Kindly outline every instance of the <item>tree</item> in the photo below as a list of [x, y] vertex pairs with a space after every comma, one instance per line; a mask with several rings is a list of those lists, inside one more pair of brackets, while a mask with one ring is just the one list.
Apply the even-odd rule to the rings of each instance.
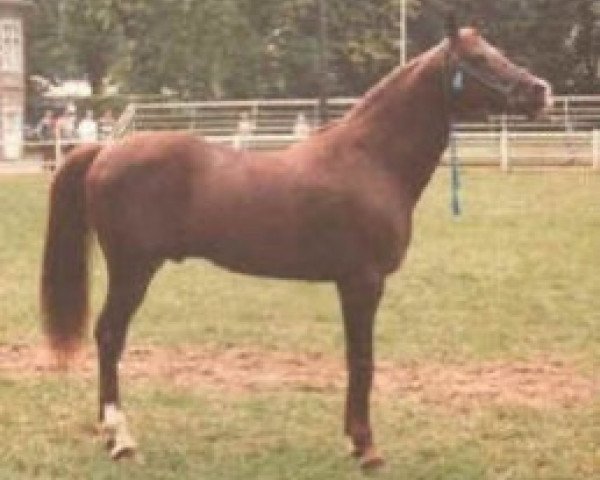
[[[29, 46], [30, 73], [49, 77], [88, 76], [96, 93], [100, 92], [103, 79], [110, 78], [131, 93], [157, 93], [167, 88], [186, 98], [316, 96], [319, 88], [318, 0], [34, 0], [37, 7], [32, 19]], [[445, 13], [451, 8], [456, 11], [463, 24], [476, 22], [485, 36], [505, 50], [510, 57], [550, 80], [559, 92], [599, 92], [598, 75], [600, 56], [600, 0], [411, 0], [407, 0], [409, 11], [408, 51], [412, 57], [442, 39]], [[328, 55], [330, 94], [335, 95], [357, 95], [362, 93], [399, 62], [400, 0], [325, 0], [327, 4], [329, 38]]]
[[28, 30], [29, 36], [27, 57], [31, 74], [41, 75], [48, 78], [58, 78], [80, 73], [73, 52], [73, 46], [66, 42], [65, 35], [66, 23], [63, 12], [56, 0], [35, 0], [34, 7], [31, 17]]
[[67, 42], [74, 47], [74, 53], [77, 63], [87, 75], [94, 93], [101, 93], [103, 82], [113, 64], [119, 56], [121, 43], [120, 26], [114, 14], [113, 4], [115, 0], [61, 0], [64, 10], [64, 14], [67, 24], [64, 35]]
[[118, 54], [119, 40], [119, 27], [113, 15], [112, 4], [113, 0], [35, 0], [35, 8], [32, 20], [31, 37], [29, 49], [29, 57], [31, 66], [31, 73], [58, 78], [75, 75], [87, 75], [94, 93], [100, 93], [103, 80]]
[[575, 67], [575, 72], [580, 74], [568, 79], [573, 87], [579, 91], [591, 93], [600, 93], [600, 1], [586, 0], [579, 0], [577, 4], [577, 9], [576, 22], [572, 30], [571, 41], [569, 45], [573, 50], [578, 61]]
[[[362, 93], [396, 65], [399, 60], [399, 47], [400, 17], [399, 0], [356, 0], [352, 2], [341, 0], [325, 0], [327, 4], [328, 48], [326, 53], [328, 58], [330, 92], [335, 95], [354, 95]], [[315, 0], [281, 0], [270, 5], [271, 10], [270, 39], [271, 44], [270, 57], [271, 73], [279, 80], [270, 83], [272, 93], [314, 96], [318, 92], [319, 75], [317, 61], [319, 54], [319, 2]], [[409, 0], [410, 14], [416, 14], [417, 0]]]
[[481, 0], [475, 3], [470, 0], [423, 0], [422, 17], [429, 16], [432, 12], [455, 11], [464, 24], [475, 24], [480, 27], [485, 36], [506, 51], [510, 58], [522, 64], [550, 81], [558, 93], [577, 92], [598, 92], [597, 68], [600, 53], [599, 44], [599, 28], [600, 2], [596, 0], [578, 0], [574, 1], [554, 0]]
[[253, 82], [256, 76], [255, 59], [257, 41], [246, 17], [240, 13], [244, 2], [232, 0], [164, 0], [160, 2], [145, 0], [130, 0], [126, 2], [115, 2], [115, 8], [126, 39], [126, 56], [121, 60], [117, 76], [131, 91], [158, 92], [165, 88], [174, 90], [184, 97], [221, 98], [226, 95], [241, 95], [240, 84]]

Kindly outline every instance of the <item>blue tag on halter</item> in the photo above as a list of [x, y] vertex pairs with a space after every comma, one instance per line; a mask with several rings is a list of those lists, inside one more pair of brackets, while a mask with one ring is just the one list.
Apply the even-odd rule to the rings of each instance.
[[464, 87], [464, 76], [463, 71], [459, 69], [459, 70], [456, 71], [452, 80], [452, 91], [455, 93], [461, 93]]

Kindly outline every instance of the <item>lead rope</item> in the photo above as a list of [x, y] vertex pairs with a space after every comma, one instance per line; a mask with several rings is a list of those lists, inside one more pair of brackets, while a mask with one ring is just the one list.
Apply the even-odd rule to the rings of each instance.
[[455, 123], [452, 119], [450, 122], [450, 154], [451, 176], [451, 210], [454, 217], [458, 217], [461, 216], [462, 212], [460, 197], [461, 180], [460, 177], [460, 160], [458, 154], [458, 146]]
[[[462, 212], [460, 197], [461, 180], [460, 179], [460, 161], [458, 153], [458, 146], [456, 124], [451, 111], [449, 117], [450, 153], [451, 179], [450, 185], [451, 187], [451, 209], [452, 213], [455, 218], [461, 216]], [[451, 87], [453, 96], [459, 95], [463, 89], [464, 85], [464, 76], [462, 70], [457, 70], [452, 79]]]

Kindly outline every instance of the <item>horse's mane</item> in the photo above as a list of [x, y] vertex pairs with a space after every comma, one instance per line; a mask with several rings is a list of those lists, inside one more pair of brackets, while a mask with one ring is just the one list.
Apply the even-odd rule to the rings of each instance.
[[367, 91], [364, 95], [347, 113], [344, 119], [348, 120], [362, 113], [376, 103], [393, 88], [403, 88], [398, 86], [402, 84], [406, 79], [413, 76], [421, 69], [435, 59], [442, 48], [443, 43], [433, 48], [416, 57], [404, 66], [397, 66], [387, 75], [380, 80], [377, 84]]
[[339, 119], [334, 119], [327, 122], [317, 127], [314, 131], [314, 133], [320, 133], [328, 131], [341, 123], [341, 119], [337, 118]]

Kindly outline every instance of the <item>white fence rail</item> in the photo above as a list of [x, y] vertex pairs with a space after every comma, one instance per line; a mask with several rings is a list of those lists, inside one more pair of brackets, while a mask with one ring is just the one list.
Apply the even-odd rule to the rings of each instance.
[[[600, 130], [589, 132], [512, 132], [508, 131], [492, 132], [457, 132], [458, 155], [462, 164], [468, 166], [478, 166], [497, 167], [505, 171], [520, 167], [537, 167], [570, 166], [592, 167], [600, 171]], [[245, 149], [268, 150], [283, 147], [299, 140], [295, 135], [268, 135], [260, 134], [246, 137], [244, 141]], [[234, 134], [233, 136], [207, 136], [210, 141], [236, 146], [239, 142]], [[442, 164], [449, 164], [448, 150], [442, 158]]]
[[[544, 166], [585, 165], [599, 169], [600, 143], [600, 96], [560, 96], [555, 98], [555, 104], [543, 120], [532, 121], [521, 116], [495, 116], [482, 123], [464, 123], [459, 125], [457, 136], [461, 161], [467, 165], [497, 165], [503, 170], [521, 166]], [[250, 121], [252, 129], [243, 142], [247, 149], [267, 149], [280, 148], [298, 140], [294, 133], [294, 125], [300, 115], [304, 117], [312, 129], [318, 125], [318, 99], [295, 99], [291, 100], [261, 100], [165, 103], [156, 102], [131, 104], [120, 119], [117, 136], [124, 135], [133, 131], [184, 130], [204, 136], [213, 141], [235, 145], [239, 144], [239, 123], [242, 115]], [[356, 98], [335, 98], [328, 101], [329, 119], [339, 118], [354, 105]]]
[[[186, 130], [195, 131], [204, 135], [226, 136], [235, 134], [241, 114], [245, 114], [255, 126], [254, 133], [267, 135], [276, 134], [286, 135], [292, 132], [298, 116], [302, 115], [313, 128], [318, 124], [318, 99], [286, 99], [281, 100], [210, 101], [206, 102], [167, 102], [133, 103], [127, 108], [118, 123], [117, 136], [138, 130]], [[557, 131], [571, 132], [590, 131], [600, 128], [600, 96], [556, 96], [554, 105], [543, 119], [532, 121], [523, 116], [492, 116], [485, 122], [459, 124], [459, 130], [467, 132], [497, 132], [502, 130], [505, 124], [513, 131]], [[328, 111], [330, 119], [338, 118], [354, 105], [356, 98], [333, 98], [328, 101]]]
[[[585, 132], [515, 132], [507, 129], [496, 132], [457, 132], [457, 140], [458, 152], [461, 164], [468, 166], [495, 167], [505, 171], [521, 167], [559, 167], [574, 166], [592, 168], [600, 172], [600, 130]], [[11, 162], [0, 161], [0, 171], [53, 169], [67, 151], [81, 142], [75, 140], [65, 140], [57, 142], [53, 141], [24, 143], [25, 156], [24, 160]], [[229, 145], [235, 148], [242, 148], [261, 150], [270, 150], [284, 147], [300, 140], [296, 135], [289, 133], [255, 134], [246, 136], [241, 140], [238, 135], [210, 135], [206, 137], [209, 141]], [[442, 159], [442, 164], [447, 164], [449, 159], [447, 151]]]
[[[504, 171], [520, 167], [580, 166], [589, 166], [599, 170], [598, 159], [600, 153], [599, 130], [588, 132], [517, 132], [505, 130], [498, 132], [457, 132], [459, 158], [463, 164], [474, 166], [487, 166], [496, 165]], [[447, 161], [447, 152], [444, 159]]]
[[[468, 165], [497, 166], [503, 170], [521, 166], [591, 166], [600, 170], [600, 97], [557, 97], [553, 108], [543, 121], [532, 121], [516, 116], [509, 117], [505, 116], [492, 117], [486, 123], [465, 123], [459, 125], [457, 134], [459, 153], [462, 163]], [[243, 144], [249, 149], [271, 149], [283, 147], [298, 140], [294, 133], [294, 124], [301, 114], [313, 129], [318, 123], [318, 101], [314, 99], [298, 99], [294, 100], [265, 100], [175, 103], [143, 103], [130, 105], [120, 122], [119, 135], [142, 130], [185, 130], [205, 136], [210, 140], [235, 146], [240, 144], [238, 127], [240, 116], [245, 115], [253, 126], [251, 134], [244, 136]], [[329, 118], [333, 119], [341, 117], [354, 103], [356, 99], [338, 98], [329, 101]]]
[[[292, 99], [288, 100], [260, 100], [176, 103], [143, 103], [131, 104], [119, 121], [120, 128], [116, 134], [125, 134], [133, 131], [182, 130], [193, 131], [206, 136], [231, 136], [236, 134], [241, 116], [245, 114], [253, 126], [253, 133], [259, 135], [288, 135], [293, 132], [295, 123], [300, 115], [304, 117], [309, 126], [313, 128], [318, 125], [318, 101], [314, 99]], [[330, 99], [328, 111], [330, 120], [342, 116], [356, 100], [348, 98]]]
[[[480, 166], [496, 166], [505, 171], [522, 166], [587, 166], [600, 171], [600, 96], [578, 96], [574, 97], [556, 97], [554, 106], [544, 121], [533, 122], [518, 116], [490, 117], [486, 123], [469, 123], [459, 125], [457, 135], [460, 160], [465, 165]], [[119, 138], [133, 131], [184, 130], [202, 135], [215, 142], [252, 149], [270, 149], [281, 148], [299, 140], [293, 129], [300, 114], [312, 129], [318, 124], [318, 101], [314, 99], [281, 100], [264, 100], [197, 102], [162, 102], [132, 103], [125, 110], [114, 127], [113, 136]], [[52, 168], [61, 158], [64, 152], [79, 142], [75, 140], [32, 142], [24, 144], [25, 160], [18, 162], [0, 161], [0, 167], [4, 170], [25, 165], [39, 165]], [[357, 100], [350, 98], [329, 99], [329, 119], [340, 118]], [[240, 138], [239, 123], [243, 114], [252, 124], [251, 131]], [[447, 153], [442, 161], [447, 163]]]

